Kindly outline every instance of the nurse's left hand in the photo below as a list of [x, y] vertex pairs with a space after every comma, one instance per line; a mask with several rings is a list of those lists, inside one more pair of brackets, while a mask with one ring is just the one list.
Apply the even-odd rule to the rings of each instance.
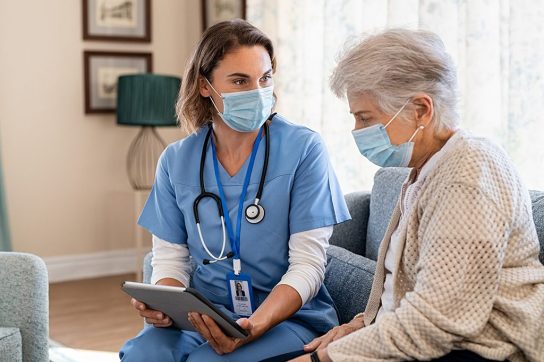
[[234, 338], [225, 335], [220, 328], [210, 316], [192, 312], [189, 315], [189, 320], [195, 328], [208, 342], [210, 346], [214, 349], [217, 354], [221, 355], [233, 352], [235, 350], [241, 346], [257, 338], [262, 334], [257, 331], [253, 323], [247, 318], [238, 319], [237, 322], [240, 326], [248, 332], [248, 337], [244, 339]]

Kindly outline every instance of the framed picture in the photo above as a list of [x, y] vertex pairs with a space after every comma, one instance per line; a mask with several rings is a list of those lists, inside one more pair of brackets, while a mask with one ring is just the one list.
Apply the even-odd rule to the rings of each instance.
[[114, 113], [116, 108], [117, 86], [117, 80], [120, 75], [140, 73], [148, 73], [152, 72], [152, 53], [105, 52], [97, 51], [84, 51], [84, 76], [85, 98], [85, 113]]
[[151, 0], [82, 0], [83, 26], [83, 39], [87, 40], [118, 41], [147, 42], [151, 42]]
[[205, 30], [209, 27], [219, 22], [236, 18], [246, 19], [246, 0], [202, 0], [202, 18], [203, 30]]

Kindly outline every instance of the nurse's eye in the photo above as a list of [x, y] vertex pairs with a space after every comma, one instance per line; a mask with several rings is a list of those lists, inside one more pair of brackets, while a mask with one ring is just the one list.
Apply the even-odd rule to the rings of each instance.
[[271, 74], [267, 74], [263, 76], [260, 80], [262, 82], [267, 82], [272, 79], [272, 75]]
[[240, 85], [245, 85], [247, 83], [246, 79], [241, 78], [239, 79], [235, 79], [231, 82], [234, 84], [239, 86]]

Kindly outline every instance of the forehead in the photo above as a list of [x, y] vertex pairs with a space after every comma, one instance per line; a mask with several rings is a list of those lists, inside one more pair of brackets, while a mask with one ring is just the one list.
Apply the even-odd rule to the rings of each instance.
[[347, 98], [350, 110], [353, 113], [365, 111], [377, 111], [377, 107], [374, 98], [370, 94], [366, 93], [353, 93], [347, 92]]
[[216, 73], [226, 75], [233, 73], [243, 73], [251, 75], [253, 74], [260, 75], [271, 69], [272, 66], [270, 57], [266, 49], [263, 46], [258, 45], [254, 46], [240, 46], [226, 54], [224, 58], [220, 61], [214, 71]]

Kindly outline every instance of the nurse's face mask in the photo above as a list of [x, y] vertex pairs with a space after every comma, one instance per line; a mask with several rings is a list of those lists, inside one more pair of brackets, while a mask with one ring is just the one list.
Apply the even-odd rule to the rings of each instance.
[[375, 164], [381, 167], [406, 167], [408, 166], [412, 156], [414, 144], [412, 141], [417, 134], [424, 126], [418, 127], [408, 141], [399, 145], [392, 145], [386, 129], [394, 119], [395, 120], [409, 102], [408, 100], [395, 115], [388, 121], [386, 125], [378, 124], [365, 128], [354, 130], [352, 132], [355, 142], [361, 154]]
[[259, 129], [270, 115], [275, 102], [273, 91], [273, 86], [246, 91], [226, 93], [218, 93], [206, 77], [206, 80], [214, 92], [222, 98], [223, 102], [223, 112], [219, 112], [217, 107], [211, 96], [209, 97], [214, 107], [224, 122], [232, 129], [239, 132], [251, 132]]

